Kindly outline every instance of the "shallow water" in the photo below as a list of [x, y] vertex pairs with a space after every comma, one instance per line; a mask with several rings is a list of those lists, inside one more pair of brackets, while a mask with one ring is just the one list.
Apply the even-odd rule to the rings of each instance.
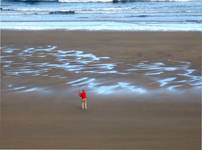
[[112, 94], [115, 92], [123, 92], [137, 94], [146, 94], [152, 91], [164, 89], [167, 92], [171, 92], [184, 91], [185, 89], [200, 88], [202, 87], [202, 78], [199, 72], [191, 67], [191, 62], [168, 60], [153, 62], [145, 60], [135, 64], [130, 64], [122, 62], [117, 62], [107, 56], [97, 56], [86, 51], [71, 49], [61, 49], [56, 46], [48, 45], [46, 46], [21, 48], [17, 48], [13, 46], [3, 46], [1, 49], [2, 53], [1, 57], [2, 73], [2, 89], [9, 92], [28, 93], [36, 92], [43, 93], [47, 93], [55, 89], [74, 89], [78, 90], [83, 88], [102, 95]]

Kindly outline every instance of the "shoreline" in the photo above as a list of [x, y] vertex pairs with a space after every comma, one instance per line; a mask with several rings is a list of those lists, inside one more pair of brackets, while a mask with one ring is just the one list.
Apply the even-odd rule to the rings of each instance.
[[130, 29], [126, 30], [108, 29], [65, 29], [61, 28], [57, 29], [48, 29], [42, 28], [44, 29], [0, 29], [2, 31], [20, 31], [18, 32], [23, 31], [58, 31], [75, 32], [129, 32], [133, 33], [137, 32], [150, 33], [155, 32], [170, 33], [168, 32], [172, 33], [189, 32], [197, 32], [202, 33], [202, 30], [186, 30], [168, 29], [170, 30], [158, 29], [154, 30], [154, 29], [147, 30], [143, 29], [139, 30], [134, 30]]

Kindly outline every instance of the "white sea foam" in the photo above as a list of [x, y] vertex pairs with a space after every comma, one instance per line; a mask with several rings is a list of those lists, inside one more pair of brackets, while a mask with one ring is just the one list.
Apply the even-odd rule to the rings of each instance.
[[103, 22], [99, 21], [101, 22], [53, 22], [1, 22], [1, 29], [16, 30], [53, 30], [57, 29], [72, 30], [82, 30], [97, 31], [101, 30], [120, 31], [202, 31], [202, 24], [184, 23], [168, 23], [170, 24], [164, 23], [146, 23], [148, 24], [142, 23], [136, 23], [130, 24], [132, 23], [116, 22]]

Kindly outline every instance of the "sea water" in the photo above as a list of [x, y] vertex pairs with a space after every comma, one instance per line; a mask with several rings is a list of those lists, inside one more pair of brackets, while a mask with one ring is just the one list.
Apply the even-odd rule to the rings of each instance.
[[202, 1], [198, 0], [138, 0], [131, 2], [122, 2], [114, 3], [110, 0], [64, 0], [54, 1], [48, 0], [44, 1], [13, 1], [3, 0], [1, 3], [1, 29], [13, 29], [42, 30], [47, 29], [49, 30], [54, 29], [77, 30], [113, 30], [146, 31], [202, 31]]

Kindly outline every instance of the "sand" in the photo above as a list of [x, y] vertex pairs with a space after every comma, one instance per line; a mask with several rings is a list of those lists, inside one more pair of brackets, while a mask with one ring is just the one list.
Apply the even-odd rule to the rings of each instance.
[[78, 31], [63, 31], [59, 30], [53, 31], [6, 31], [2, 30], [2, 44], [6, 45], [10, 45], [14, 44], [20, 47], [28, 45], [28, 46], [39, 45], [58, 45], [62, 48], [71, 49], [80, 49], [95, 53], [95, 54], [111, 56], [115, 59], [133, 62], [148, 59], [171, 58], [177, 60], [184, 60], [191, 61], [195, 68], [196, 66], [200, 71], [201, 67], [201, 52], [202, 42], [201, 44], [202, 34], [199, 32], [106, 32], [102, 31], [98, 32]]
[[[166, 150], [199, 150], [201, 142], [201, 88], [186, 86], [183, 93], [168, 92], [156, 85], [152, 85], [149, 89], [155, 89], [155, 92], [149, 92], [149, 94], [123, 94], [119, 91], [109, 95], [96, 94], [93, 90], [89, 92], [89, 98], [88, 102], [89, 108], [86, 112], [81, 111], [80, 106], [80, 101], [75, 89], [66, 85], [57, 84], [62, 81], [39, 77], [35, 78], [30, 76], [22, 78], [15, 78], [12, 76], [6, 76], [6, 70], [1, 68], [2, 79], [1, 94], [1, 131], [0, 148], [56, 148], [63, 148], [112, 149], [132, 149], [139, 150], [143, 149]], [[143, 60], [154, 62], [167, 60], [186, 61], [191, 62], [191, 67], [196, 70], [195, 75], [201, 76], [201, 33], [197, 32], [105, 32], [69, 31], [3, 31], [2, 34], [1, 45], [20, 48], [29, 47], [34, 47], [48, 45], [57, 45], [59, 49], [76, 49], [95, 54], [98, 56], [106, 56], [111, 57], [114, 62], [124, 62], [124, 64], [135, 64]], [[24, 81], [26, 84], [39, 83], [51, 87], [51, 93], [42, 94], [38, 92], [25, 93], [16, 91], [9, 91], [6, 86], [9, 82], [18, 84]], [[120, 76], [108, 75], [92, 75], [95, 77], [108, 80], [118, 80]], [[72, 78], [73, 73], [66, 74], [58, 69], [58, 73], [64, 73], [64, 76]], [[134, 76], [128, 74], [127, 79], [132, 82], [134, 80]], [[144, 78], [138, 78], [137, 80], [144, 85]], [[121, 70], [126, 66], [120, 65]], [[51, 57], [47, 57], [52, 63]]]

